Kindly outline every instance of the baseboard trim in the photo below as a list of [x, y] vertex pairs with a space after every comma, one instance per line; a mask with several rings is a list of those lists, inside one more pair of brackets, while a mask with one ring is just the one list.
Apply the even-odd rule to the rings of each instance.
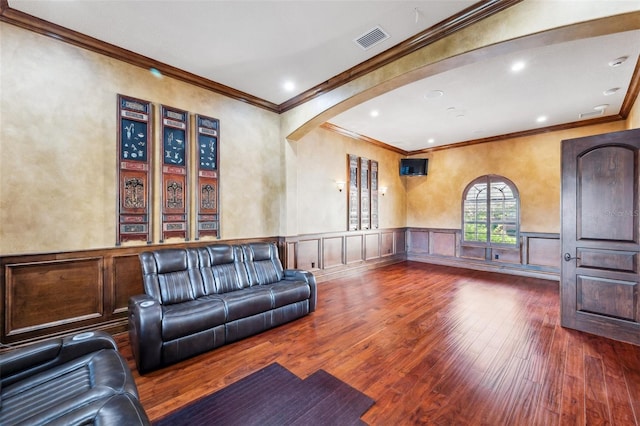
[[520, 265], [500, 264], [493, 262], [486, 262], [441, 256], [418, 254], [420, 255], [408, 253], [407, 260], [425, 263], [435, 264], [475, 270], [505, 274], [556, 281], [560, 282], [560, 276], [559, 272], [545, 269], [535, 269], [532, 267], [524, 267]]
[[371, 261], [358, 262], [357, 264], [344, 265], [328, 269], [310, 271], [314, 274], [317, 283], [350, 276], [370, 270], [405, 261], [407, 256], [404, 254], [397, 254], [399, 255], [388, 256]]

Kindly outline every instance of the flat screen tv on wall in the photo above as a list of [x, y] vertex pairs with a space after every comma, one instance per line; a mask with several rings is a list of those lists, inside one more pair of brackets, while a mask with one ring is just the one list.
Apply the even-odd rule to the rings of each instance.
[[424, 158], [412, 158], [410, 159], [401, 159], [400, 166], [400, 176], [426, 176], [428, 169], [428, 159]]

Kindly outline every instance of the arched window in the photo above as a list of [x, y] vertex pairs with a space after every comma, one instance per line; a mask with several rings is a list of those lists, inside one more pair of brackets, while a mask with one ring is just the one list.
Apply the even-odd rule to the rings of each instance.
[[485, 175], [476, 179], [469, 184], [464, 191], [462, 205], [462, 218], [463, 242], [471, 245], [490, 246], [519, 246], [519, 196], [516, 186], [509, 180], [501, 176], [493, 175]]

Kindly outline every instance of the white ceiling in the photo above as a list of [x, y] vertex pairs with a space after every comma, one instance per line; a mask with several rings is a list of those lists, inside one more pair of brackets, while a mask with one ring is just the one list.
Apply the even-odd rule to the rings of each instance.
[[[134, 52], [276, 104], [280, 104], [401, 42], [476, 3], [476, 1], [436, 0], [409, 1], [269, 0], [243, 1], [191, 0], [8, 0], [12, 8]], [[640, 30], [532, 49], [478, 62], [425, 79], [375, 98], [331, 119], [332, 124], [407, 151], [411, 151], [578, 121], [580, 113], [594, 113], [597, 105], [608, 104], [602, 115], [618, 115], [640, 53]], [[376, 26], [382, 27], [391, 37], [365, 52], [353, 40]], [[520, 73], [512, 73], [509, 67], [518, 59], [527, 64]], [[609, 67], [608, 62], [626, 55], [629, 59], [619, 67]], [[287, 92], [283, 86], [286, 81], [294, 82], [296, 89]], [[602, 92], [615, 87], [621, 89], [607, 97]], [[435, 89], [444, 92], [440, 97], [428, 97]], [[543, 124], [535, 121], [542, 115], [549, 117]], [[378, 117], [370, 117], [371, 110], [378, 110]]]
[[[619, 114], [640, 52], [640, 30], [557, 44], [535, 49], [530, 49], [475, 63], [436, 75], [405, 86], [361, 104], [331, 119], [332, 124], [409, 151], [508, 134], [590, 119], [601, 116], [595, 107], [607, 105], [602, 112], [602, 116]], [[609, 62], [624, 56], [629, 57], [621, 66], [609, 67]], [[517, 62], [522, 62], [525, 68], [518, 72], [513, 72], [510, 67]], [[620, 88], [615, 94], [605, 95], [605, 90]], [[377, 111], [378, 117], [371, 117], [371, 111]], [[538, 117], [546, 117], [546, 121], [538, 122]]]

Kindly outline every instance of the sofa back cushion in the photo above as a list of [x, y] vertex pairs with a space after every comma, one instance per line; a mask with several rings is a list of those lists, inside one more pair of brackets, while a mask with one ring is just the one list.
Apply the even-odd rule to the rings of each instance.
[[204, 290], [206, 294], [214, 294], [225, 293], [238, 290], [249, 287], [249, 279], [243, 261], [243, 255], [241, 247], [225, 244], [218, 244], [199, 248], [198, 252], [200, 259], [200, 267], [204, 284]]
[[163, 304], [172, 304], [192, 300], [204, 294], [202, 279], [200, 274], [198, 256], [197, 252], [192, 249], [163, 249], [151, 252], [145, 252], [140, 255], [145, 293], [157, 299]]
[[243, 246], [243, 248], [250, 284], [253, 285], [259, 284], [261, 285], [274, 283], [284, 279], [284, 271], [278, 255], [277, 249], [275, 243], [250, 243]]

